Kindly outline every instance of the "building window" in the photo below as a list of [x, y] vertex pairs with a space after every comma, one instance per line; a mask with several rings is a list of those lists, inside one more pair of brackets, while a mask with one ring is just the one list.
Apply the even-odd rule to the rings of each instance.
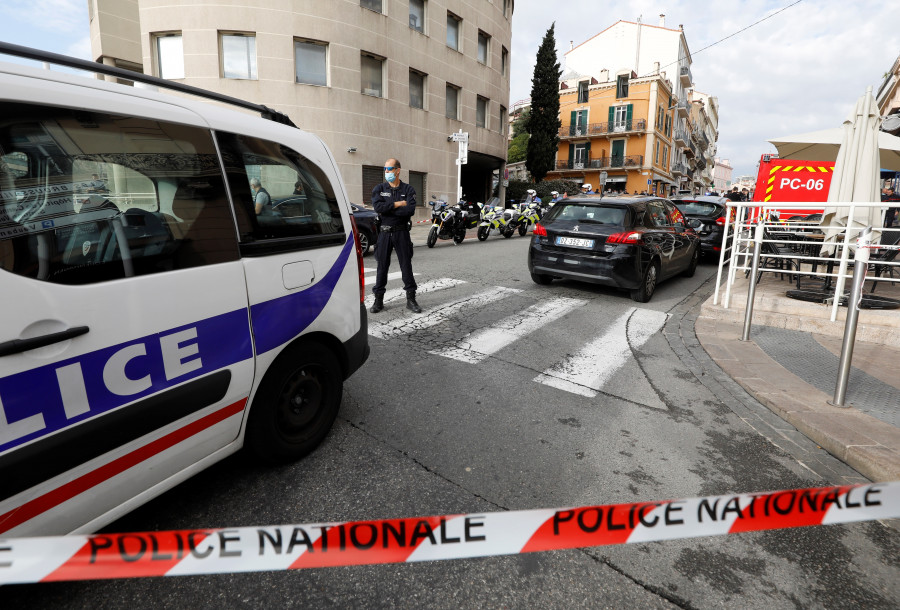
[[500, 135], [504, 135], [506, 132], [506, 127], [508, 119], [507, 110], [504, 106], [500, 106], [499, 111], [498, 123]]
[[629, 75], [618, 75], [617, 78], [617, 83], [616, 98], [628, 98], [628, 87]]
[[458, 110], [459, 94], [460, 89], [457, 87], [448, 83], [446, 86], [446, 118], [457, 120], [459, 116]]
[[384, 59], [364, 52], [361, 56], [361, 93], [368, 95], [379, 97], [384, 97], [383, 92], [383, 77]]
[[382, 0], [360, 0], [360, 6], [362, 7], [379, 13], [383, 13], [382, 4]]
[[501, 73], [504, 77], [508, 75], [508, 51], [505, 47], [501, 47]]
[[455, 50], [460, 51], [460, 33], [462, 20], [458, 17], [448, 12], [447, 17], [447, 46]]
[[477, 58], [480, 63], [487, 64], [489, 55], [489, 44], [490, 36], [480, 30], [478, 33], [478, 41]]
[[423, 172], [408, 171], [408, 184], [416, 190], [418, 206], [419, 205], [424, 207], [426, 200], [427, 174]]
[[233, 33], [235, 34], [220, 34], [223, 74], [224, 78], [257, 80], [257, 62], [255, 36], [250, 34]]
[[424, 33], [425, 25], [425, 0], [410, 0], [409, 5], [409, 27], [416, 30], [421, 33]]
[[185, 78], [182, 35], [178, 33], [176, 34], [162, 34], [156, 36], [157, 66], [159, 77], [167, 79], [180, 79]]
[[659, 164], [660, 143], [657, 139], [656, 143], [655, 156], [655, 164]]
[[478, 127], [487, 128], [487, 112], [489, 100], [478, 95], [476, 102], [476, 126]]
[[663, 151], [663, 167], [667, 167], [668, 159], [668, 146], [664, 144]]
[[295, 41], [295, 75], [297, 83], [314, 85], [327, 86], [327, 51], [328, 47], [326, 43], [311, 41]]
[[578, 96], [577, 103], [587, 103], [589, 94], [588, 89], [589, 85], [589, 81], [580, 81], [578, 84]]
[[502, 0], [502, 9], [504, 17], [508, 17], [508, 0]]
[[410, 68], [409, 73], [409, 86], [410, 106], [415, 108], [424, 109], [424, 96], [426, 75]]

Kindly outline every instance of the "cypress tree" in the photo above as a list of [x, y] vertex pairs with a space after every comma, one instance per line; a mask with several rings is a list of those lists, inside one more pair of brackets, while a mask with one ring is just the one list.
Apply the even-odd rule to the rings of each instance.
[[532, 80], [531, 101], [531, 110], [526, 130], [530, 133], [527, 150], [526, 166], [536, 182], [541, 182], [548, 172], [555, 168], [561, 122], [559, 118], [559, 98], [558, 91], [561, 72], [557, 57], [554, 32], [555, 21], [548, 30], [538, 51]]

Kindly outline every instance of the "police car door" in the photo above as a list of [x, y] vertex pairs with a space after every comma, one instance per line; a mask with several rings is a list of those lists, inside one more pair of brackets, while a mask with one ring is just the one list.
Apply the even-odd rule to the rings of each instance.
[[[0, 534], [55, 534], [95, 529], [172, 485], [235, 446], [254, 371], [246, 291], [234, 222], [213, 137], [196, 114], [169, 104], [72, 85], [51, 84], [60, 90], [50, 92], [0, 80], [0, 294], [3, 298], [0, 343]], [[58, 99], [84, 110], [38, 105], [37, 99]], [[89, 186], [94, 172], [104, 181], [104, 193]]]

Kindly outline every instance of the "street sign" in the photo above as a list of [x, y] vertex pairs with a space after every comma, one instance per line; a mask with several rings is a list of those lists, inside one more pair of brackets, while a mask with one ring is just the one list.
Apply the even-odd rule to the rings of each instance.
[[456, 142], [468, 142], [468, 138], [469, 136], [468, 132], [459, 132], [451, 134], [451, 141]]
[[608, 175], [609, 174], [605, 171], [601, 171], [599, 175], [599, 184], [601, 185], [605, 185], [607, 181]]

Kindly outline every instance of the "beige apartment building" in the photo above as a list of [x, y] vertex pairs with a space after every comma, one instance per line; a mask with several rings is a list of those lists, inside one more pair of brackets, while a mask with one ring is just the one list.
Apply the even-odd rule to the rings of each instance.
[[460, 175], [466, 199], [484, 201], [489, 197], [494, 171], [503, 176], [507, 150], [511, 25], [515, 0], [244, 0], [195, 2], [187, 0], [89, 0], [92, 52], [96, 61], [142, 72], [270, 106], [288, 115], [299, 127], [319, 135], [332, 150], [353, 202], [369, 204], [372, 189], [383, 180], [383, 161], [394, 156], [402, 162], [401, 178], [414, 186], [422, 203], [434, 195], [455, 196], [459, 146], [448, 137], [461, 130], [469, 134], [467, 161]]

